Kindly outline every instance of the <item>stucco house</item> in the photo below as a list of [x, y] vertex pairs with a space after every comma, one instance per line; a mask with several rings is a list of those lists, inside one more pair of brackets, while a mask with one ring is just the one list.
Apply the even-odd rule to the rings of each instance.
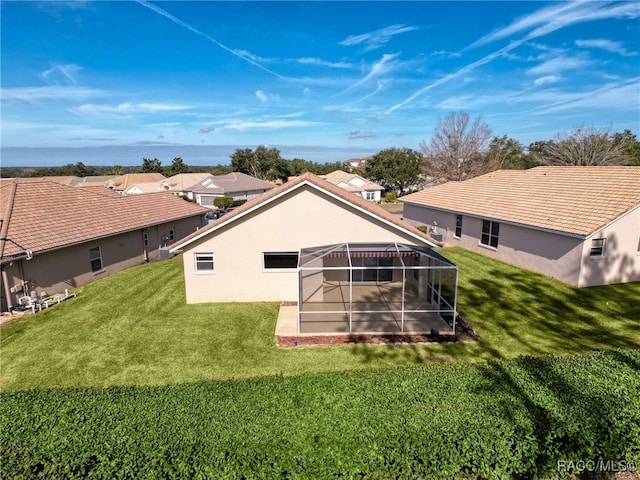
[[240, 172], [233, 172], [223, 175], [210, 175], [197, 183], [185, 189], [185, 191], [189, 199], [195, 199], [198, 204], [206, 207], [213, 208], [215, 198], [224, 196], [231, 197], [235, 200], [250, 200], [274, 188], [274, 184], [265, 181]]
[[400, 198], [404, 205], [403, 218], [415, 225], [428, 225], [436, 238], [441, 234], [446, 244], [458, 246], [554, 277], [573, 286], [582, 287], [640, 281], [640, 167], [628, 166], [537, 167], [529, 170], [501, 170], [461, 182], [449, 182]]
[[25, 296], [40, 297], [59, 293], [160, 256], [160, 248], [190, 234], [203, 225], [207, 209], [165, 193], [131, 196], [121, 196], [107, 189], [77, 188], [52, 182], [15, 182], [0, 183], [0, 265], [2, 284], [0, 289], [2, 312], [16, 305], [20, 298]]
[[381, 198], [381, 193], [384, 189], [383, 187], [354, 173], [350, 173], [340, 170], [336, 170], [320, 177], [331, 183], [360, 196], [366, 200], [373, 202], [379, 202]]
[[106, 186], [114, 191], [121, 193], [125, 191], [133, 185], [135, 184], [148, 183], [159, 183], [166, 179], [166, 177], [160, 173], [129, 173], [131, 174], [126, 174], [110, 179], [105, 182]]
[[170, 247], [170, 252], [183, 254], [187, 303], [273, 301], [297, 304], [298, 333], [374, 332], [449, 331], [454, 331], [457, 279], [457, 267], [433, 249], [439, 247], [432, 238], [379, 207], [310, 173], [306, 173], [248, 202]]

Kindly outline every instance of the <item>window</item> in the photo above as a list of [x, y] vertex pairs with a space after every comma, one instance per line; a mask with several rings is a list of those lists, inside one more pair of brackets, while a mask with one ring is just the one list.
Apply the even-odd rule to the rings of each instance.
[[371, 191], [366, 191], [365, 194], [365, 199], [369, 201], [375, 201], [376, 197], [376, 193]]
[[214, 270], [214, 254], [210, 252], [206, 253], [195, 253], [195, 260], [196, 272], [203, 273], [212, 273]]
[[392, 267], [394, 263], [393, 257], [378, 257], [366, 258], [355, 257], [350, 259], [353, 267], [363, 267], [366, 269], [352, 269], [352, 281], [355, 283], [373, 282], [380, 283], [391, 282], [393, 277], [393, 270], [387, 267]]
[[90, 259], [91, 269], [93, 273], [99, 272], [103, 270], [103, 267], [101, 255], [101, 250], [99, 246], [98, 247], [90, 248], [89, 251], [89, 255]]
[[288, 269], [297, 268], [298, 264], [298, 252], [266, 252], [263, 254], [264, 262], [264, 269]]
[[145, 247], [148, 247], [150, 243], [149, 239], [149, 235], [146, 231], [144, 234], [143, 232], [143, 242]]
[[482, 229], [481, 244], [495, 248], [499, 247], [498, 246], [499, 230], [499, 223], [497, 222], [487, 220], [483, 220]]
[[592, 257], [600, 257], [604, 256], [605, 250], [605, 241], [604, 237], [599, 239], [593, 239], [592, 242], [591, 246], [590, 255]]
[[455, 233], [455, 237], [456, 237], [460, 238], [462, 233], [462, 223], [463, 219], [462, 215], [456, 215]]
[[171, 228], [170, 230], [169, 228], [168, 239], [170, 242], [174, 242], [175, 240], [175, 229]]

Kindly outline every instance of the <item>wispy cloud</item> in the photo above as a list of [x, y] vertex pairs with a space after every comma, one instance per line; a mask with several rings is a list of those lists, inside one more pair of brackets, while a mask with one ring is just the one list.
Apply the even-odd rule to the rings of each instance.
[[[525, 35], [512, 41], [507, 45], [489, 54], [474, 62], [470, 63], [424, 87], [402, 101], [389, 108], [384, 114], [387, 115], [410, 104], [417, 98], [430, 90], [460, 77], [479, 67], [507, 54], [525, 43], [563, 28], [579, 23], [607, 18], [625, 18], [632, 19], [640, 17], [640, 10], [635, 2], [625, 3], [602, 4], [594, 2], [573, 1], [574, 2], [548, 7], [521, 18], [507, 26], [479, 39], [464, 50], [483, 45], [518, 34]], [[543, 68], [539, 68], [538, 74], [542, 73]]]
[[261, 103], [267, 103], [273, 100], [278, 100], [279, 98], [277, 95], [269, 93], [259, 89], [255, 92], [255, 96], [259, 99]]
[[593, 62], [579, 55], [567, 56], [559, 55], [547, 59], [540, 64], [529, 69], [528, 69], [527, 73], [531, 75], [555, 75], [564, 71], [583, 69], [593, 64]]
[[247, 121], [227, 124], [224, 128], [230, 130], [236, 130], [240, 131], [256, 129], [268, 129], [272, 130], [277, 129], [297, 127], [306, 127], [319, 126], [324, 124], [323, 122], [296, 120], [284, 120], [273, 120], [260, 122], [258, 121]]
[[162, 9], [144, 0], [135, 0], [141, 5], [161, 15], [182, 27], [208, 40], [216, 45], [220, 48], [240, 58], [262, 70], [278, 78], [287, 81], [291, 80], [269, 69], [252, 58], [252, 57], [241, 51], [230, 48], [209, 35], [202, 32], [183, 21], [179, 19]]
[[364, 50], [367, 51], [373, 50], [381, 47], [390, 41], [393, 36], [420, 29], [418, 27], [399, 24], [395, 24], [372, 32], [350, 36], [339, 42], [339, 45], [346, 46], [364, 45]]
[[101, 90], [84, 87], [68, 86], [45, 86], [43, 87], [30, 87], [4, 88], [0, 89], [0, 97], [1, 101], [27, 103], [35, 103], [43, 101], [56, 100], [74, 100], [92, 98], [104, 96], [108, 94]]
[[562, 78], [556, 75], [545, 75], [547, 76], [540, 77], [534, 80], [534, 85], [536, 86], [540, 86], [552, 84], [558, 82]]
[[536, 38], [573, 24], [608, 18], [625, 18], [632, 19], [640, 17], [640, 9], [636, 2], [618, 3], [609, 3], [574, 1], [573, 2], [557, 4], [540, 10], [532, 14], [522, 17], [504, 28], [497, 30], [473, 43], [470, 48], [493, 42], [517, 34], [529, 31], [528, 38]]
[[354, 68], [354, 64], [347, 62], [332, 62], [320, 59], [320, 58], [303, 57], [295, 60], [301, 64], [318, 66], [334, 68], [347, 69]]
[[193, 108], [189, 106], [164, 104], [138, 103], [125, 102], [117, 105], [112, 105], [84, 104], [69, 110], [75, 113], [89, 115], [105, 113], [125, 114], [140, 113], [147, 113], [170, 112], [185, 110]]
[[575, 42], [577, 46], [584, 48], [591, 48], [604, 50], [609, 52], [618, 54], [624, 56], [634, 56], [638, 54], [637, 52], [628, 52], [621, 42], [616, 42], [606, 39], [592, 39], [590, 40], [578, 40]]
[[80, 66], [72, 64], [57, 64], [40, 73], [41, 78], [49, 85], [61, 85], [59, 84], [77, 86], [78, 83], [76, 79], [77, 73], [81, 70]]
[[366, 76], [361, 79], [344, 90], [339, 93], [343, 93], [353, 89], [377, 77], [387, 74], [396, 69], [398, 64], [394, 61], [400, 54], [384, 54], [381, 59], [376, 62], [374, 62]]
[[622, 110], [633, 110], [637, 111], [637, 102], [632, 102], [628, 99], [636, 99], [640, 97], [640, 78], [635, 78], [625, 82], [614, 84], [608, 84], [594, 91], [590, 91], [557, 95], [554, 102], [531, 111], [538, 114], [545, 113], [553, 113], [564, 111], [572, 110], [576, 111], [588, 109], [590, 110], [595, 109], [604, 111], [613, 109]]

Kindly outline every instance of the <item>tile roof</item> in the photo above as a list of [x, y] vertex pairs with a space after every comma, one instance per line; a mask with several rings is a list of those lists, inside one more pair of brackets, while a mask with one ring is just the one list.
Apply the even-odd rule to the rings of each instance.
[[461, 182], [450, 182], [426, 189], [400, 198], [403, 202], [454, 212], [586, 237], [594, 233], [625, 213], [640, 205], [640, 167], [630, 166], [580, 166], [576, 167], [538, 167], [527, 170], [500, 170]]
[[181, 199], [170, 193], [153, 193], [145, 195], [122, 196], [107, 190], [98, 192], [92, 188], [77, 188], [50, 182], [0, 182], [0, 239], [10, 239], [0, 241], [0, 253], [2, 257], [23, 254], [27, 249], [37, 253], [112, 235], [194, 216], [204, 215], [208, 209]]
[[264, 204], [268, 204], [270, 200], [280, 196], [288, 191], [293, 190], [302, 184], [308, 183], [320, 188], [350, 204], [403, 230], [435, 246], [441, 246], [441, 243], [395, 216], [376, 204], [334, 185], [311, 173], [307, 172], [295, 178], [252, 199], [220, 218], [179, 241], [169, 247], [172, 251], [182, 248], [192, 241], [225, 224]]
[[170, 190], [175, 191], [179, 191], [181, 192], [187, 190], [205, 179], [212, 174], [204, 172], [206, 173], [187, 173], [177, 174], [170, 177], [167, 180], [170, 186]]
[[385, 189], [383, 187], [356, 174], [347, 172], [340, 170], [336, 170], [320, 177], [331, 183], [351, 192], [374, 191], [381, 191]]
[[261, 190], [269, 190], [275, 187], [273, 184], [239, 172], [233, 172], [228, 174], [216, 176], [210, 175], [205, 179], [187, 190], [199, 193], [211, 193], [228, 194], [238, 192]]
[[126, 174], [112, 179], [108, 181], [108, 187], [123, 191], [125, 190], [134, 184], [141, 183], [160, 182], [166, 179], [161, 173], [134, 173], [132, 174]]

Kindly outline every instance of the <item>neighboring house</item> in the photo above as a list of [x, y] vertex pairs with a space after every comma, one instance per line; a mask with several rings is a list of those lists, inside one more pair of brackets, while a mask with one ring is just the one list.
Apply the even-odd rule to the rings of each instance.
[[379, 202], [381, 198], [381, 193], [384, 189], [383, 187], [356, 174], [345, 172], [341, 170], [337, 170], [320, 177], [337, 186], [360, 196], [366, 200], [374, 202]]
[[[277, 301], [298, 303], [299, 332], [343, 333], [377, 331], [392, 332], [424, 330], [431, 331], [423, 322], [430, 318], [441, 323], [438, 329], [453, 329], [457, 281], [457, 268], [431, 248], [437, 246], [432, 238], [379, 207], [312, 174], [307, 173], [248, 202], [170, 247], [171, 252], [182, 252], [187, 302]], [[448, 313], [448, 322], [442, 321]]]
[[73, 186], [83, 188], [90, 187], [94, 188], [96, 187], [100, 187], [104, 188], [108, 186], [108, 182], [119, 177], [116, 175], [105, 175], [103, 176], [92, 176], [78, 177], [70, 184]]
[[106, 189], [99, 191], [92, 188], [80, 189], [51, 182], [0, 182], [0, 263], [2, 283], [1, 294], [3, 311], [17, 304], [19, 297], [51, 295], [73, 288], [159, 256], [161, 247], [187, 236], [203, 225], [206, 209], [166, 193], [132, 196], [120, 196]]
[[344, 162], [352, 171], [357, 169], [364, 168], [365, 165], [367, 161], [368, 160], [372, 158], [372, 156], [368, 156], [370, 157], [360, 158], [355, 158], [347, 160]]
[[182, 195], [188, 195], [188, 190], [195, 185], [209, 177], [212, 174], [204, 172], [205, 173], [187, 173], [177, 174], [166, 179], [169, 185], [169, 191]]
[[212, 175], [208, 173], [186, 173], [177, 175], [157, 181], [141, 183], [136, 183], [128, 187], [123, 193], [128, 195], [135, 194], [153, 193], [163, 191], [168, 191], [177, 195], [182, 195], [189, 196], [189, 189]]
[[111, 189], [118, 192], [124, 192], [134, 184], [163, 182], [162, 181], [167, 179], [160, 173], [133, 173], [119, 176], [111, 179], [106, 182], [106, 186]]
[[449, 182], [400, 198], [404, 205], [404, 219], [416, 225], [427, 225], [443, 236], [446, 244], [459, 246], [554, 277], [573, 286], [581, 287], [640, 281], [640, 167], [581, 167], [538, 167], [528, 170], [501, 170], [461, 182]]
[[219, 176], [209, 175], [201, 181], [194, 185], [186, 189], [188, 198], [196, 200], [198, 204], [206, 207], [213, 208], [215, 198], [224, 196], [231, 197], [235, 200], [250, 200], [274, 188], [273, 184], [239, 172], [233, 172], [228, 174]]

